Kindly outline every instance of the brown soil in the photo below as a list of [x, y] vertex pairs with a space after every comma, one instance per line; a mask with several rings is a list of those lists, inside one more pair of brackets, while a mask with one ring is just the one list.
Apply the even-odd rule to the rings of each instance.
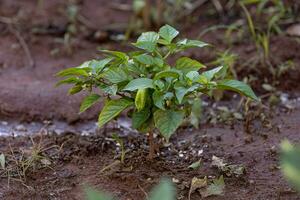
[[[299, 128], [300, 114], [299, 107], [290, 113], [285, 113], [279, 108], [274, 109], [271, 129], [263, 128], [259, 122], [254, 122], [255, 130], [252, 135], [246, 135], [241, 122], [233, 121], [234, 127], [220, 124], [213, 126], [205, 122], [199, 130], [181, 129], [176, 136], [172, 138], [170, 149], [162, 147], [160, 156], [153, 161], [147, 160], [148, 147], [144, 136], [135, 137], [130, 134], [126, 138], [126, 148], [130, 150], [126, 155], [125, 164], [103, 173], [99, 173], [101, 169], [115, 161], [117, 147], [109, 138], [111, 131], [91, 136], [80, 136], [80, 132], [66, 132], [62, 135], [51, 134], [43, 136], [41, 142], [45, 147], [52, 147], [41, 154], [51, 161], [51, 165], [46, 167], [40, 163], [29, 171], [22, 183], [17, 180], [8, 180], [6, 176], [0, 178], [0, 199], [83, 199], [82, 189], [85, 184], [111, 192], [121, 199], [141, 200], [145, 197], [143, 189], [147, 192], [164, 176], [179, 179], [177, 186], [179, 195], [187, 199], [190, 181], [193, 177], [216, 176], [222, 175], [219, 171], [211, 167], [211, 159], [213, 155], [223, 158], [229, 163], [245, 165], [246, 174], [240, 177], [225, 177], [226, 188], [224, 196], [208, 198], [211, 199], [300, 199], [298, 195], [287, 185], [278, 168], [278, 146], [285, 137], [294, 142], [299, 142], [298, 132]], [[113, 4], [128, 2], [119, 0], [109, 2], [104, 0], [90, 1], [80, 1], [80, 14], [88, 20], [88, 28], [72, 38], [72, 54], [61, 42], [69, 21], [63, 11], [67, 5], [58, 0], [44, 1], [42, 9], [37, 9], [37, 0], [18, 1], [14, 0], [1, 0], [0, 5], [0, 120], [9, 119], [26, 121], [50, 119], [81, 123], [86, 120], [95, 120], [101, 106], [79, 116], [78, 109], [83, 95], [67, 96], [68, 86], [56, 88], [54, 86], [58, 79], [53, 75], [60, 70], [71, 66], [75, 66], [88, 59], [98, 57], [96, 47], [123, 49], [127, 47], [110, 40], [107, 34], [116, 34], [123, 29], [121, 24], [112, 30], [111, 25], [115, 23], [126, 23], [130, 17], [130, 12], [116, 10]], [[300, 61], [299, 44], [296, 39], [286, 36], [273, 36], [270, 56], [271, 54], [274, 66], [291, 59], [295, 64], [295, 69], [282, 76], [277, 84], [278, 88], [291, 94], [299, 89], [299, 65]], [[20, 151], [31, 152], [32, 143], [28, 137], [2, 137], [0, 141], [0, 153], [11, 154], [10, 145], [16, 156], [20, 156]], [[204, 29], [213, 24], [217, 24], [219, 19], [202, 14], [201, 10], [195, 12], [196, 23], [191, 26], [184, 26], [183, 31], [186, 36], [195, 37]], [[242, 64], [250, 56], [255, 54], [255, 49], [250, 41], [242, 41], [232, 47], [233, 52], [239, 53], [241, 59], [238, 64]], [[203, 40], [213, 44], [219, 49], [226, 49], [222, 30], [204, 35]], [[187, 52], [193, 57], [205, 62], [213, 60], [215, 55], [211, 53], [211, 49]], [[268, 72], [257, 74], [258, 80], [252, 83], [258, 93], [266, 92], [261, 88], [261, 81], [270, 78]], [[18, 37], [18, 32], [25, 41], [36, 65], [31, 66]], [[202, 158], [203, 166], [198, 170], [188, 170], [187, 166]], [[238, 76], [256, 74], [257, 70], [237, 68]], [[20, 24], [9, 27], [8, 21], [2, 17], [17, 17]], [[100, 40], [91, 36], [98, 30], [105, 35]], [[201, 199], [198, 192], [192, 194], [192, 200]], [[34, 28], [38, 28], [46, 32], [33, 33]], [[36, 135], [33, 140], [38, 143], [41, 135]], [[179, 157], [179, 151], [184, 151], [184, 158]], [[204, 150], [201, 155], [194, 154], [200, 150]]]
[[[224, 196], [208, 198], [213, 199], [300, 199], [298, 195], [286, 183], [279, 169], [278, 155], [280, 142], [286, 138], [293, 142], [299, 142], [298, 132], [299, 128], [300, 112], [299, 108], [291, 113], [283, 113], [272, 120], [273, 128], [268, 131], [260, 127], [251, 135], [245, 134], [241, 125], [237, 122], [234, 128], [223, 125], [212, 126], [208, 125], [203, 125], [200, 131], [187, 131], [179, 130], [176, 137], [172, 137], [171, 146], [160, 148], [161, 155], [152, 161], [147, 159], [148, 146], [145, 146], [146, 140], [144, 136], [135, 137], [131, 136], [126, 137], [126, 149], [130, 150], [126, 155], [125, 164], [117, 166], [104, 172], [100, 173], [102, 169], [116, 161], [116, 157], [119, 153], [118, 148], [114, 143], [103, 135], [89, 136], [84, 137], [74, 133], [66, 133], [60, 136], [54, 135], [39, 135], [34, 138], [36, 144], [40, 143], [45, 148], [54, 147], [41, 153], [46, 158], [53, 163], [48, 167], [37, 165], [35, 170], [31, 169], [27, 175], [26, 186], [11, 180], [8, 186], [7, 178], [2, 178], [0, 182], [1, 187], [0, 194], [2, 199], [83, 199], [83, 186], [89, 185], [102, 190], [109, 191], [122, 200], [129, 199], [135, 200], [144, 198], [144, 193], [141, 188], [148, 192], [158, 181], [162, 176], [178, 179], [177, 188], [179, 194], [187, 199], [190, 184], [192, 177], [217, 176], [223, 174], [211, 166], [211, 159], [213, 155], [220, 157], [230, 164], [242, 164], [246, 168], [246, 173], [238, 178], [225, 176], [226, 186]], [[28, 138], [24, 137], [16, 138], [2, 138], [0, 142], [0, 151], [9, 155], [10, 149], [7, 144], [11, 146], [17, 158], [21, 149], [25, 152], [30, 152], [32, 144]], [[193, 170], [186, 168], [192, 163], [202, 158], [203, 166], [197, 170]], [[195, 200], [200, 198], [199, 192], [194, 192], [191, 199]], [[202, 154], [198, 155], [198, 151], [204, 150]], [[250, 135], [252, 142], [247, 142]], [[106, 134], [108, 135], [112, 132], [108, 130]], [[183, 157], [179, 156], [182, 152]]]
[[[0, 101], [0, 114], [16, 117], [23, 119], [64, 119], [71, 122], [81, 119], [89, 119], [97, 114], [97, 110], [80, 116], [78, 114], [78, 107], [83, 96], [77, 95], [71, 97], [67, 95], [67, 87], [54, 88], [55, 84], [58, 80], [54, 75], [64, 68], [78, 65], [88, 59], [97, 57], [97, 46], [110, 49], [112, 45], [116, 48], [120, 45], [106, 43], [102, 44], [95, 42], [89, 42], [84, 35], [78, 35], [72, 42], [73, 55], [68, 55], [63, 44], [57, 43], [58, 37], [62, 38], [60, 28], [64, 34], [66, 24], [68, 21], [62, 12], [66, 5], [60, 1], [44, 1], [44, 8], [40, 10], [36, 8], [36, 1], [32, 0], [25, 3], [6, 1], [0, 1], [0, 16], [11, 17], [15, 17], [21, 14], [19, 21], [27, 23], [21, 25], [18, 31], [26, 42], [29, 49], [35, 62], [35, 67], [28, 66], [28, 59], [16, 36], [10, 31], [7, 24], [0, 23], [0, 80], [0, 96], [2, 97]], [[128, 18], [128, 14], [120, 11], [118, 15], [110, 14], [106, 14], [115, 11], [111, 8], [111, 4], [104, 1], [84, 2], [81, 7], [81, 11], [88, 20], [96, 27], [102, 27], [111, 23], [122, 22]], [[32, 34], [33, 27], [42, 27], [46, 28], [51, 26], [55, 27], [58, 29], [53, 36], [47, 28], [48, 34]], [[60, 53], [54, 57], [50, 52], [55, 49], [59, 49]], [[88, 12], [92, 8], [98, 8], [92, 12]], [[96, 20], [105, 18], [105, 20]], [[96, 30], [90, 30], [91, 33]], [[89, 15], [94, 14], [94, 16]]]

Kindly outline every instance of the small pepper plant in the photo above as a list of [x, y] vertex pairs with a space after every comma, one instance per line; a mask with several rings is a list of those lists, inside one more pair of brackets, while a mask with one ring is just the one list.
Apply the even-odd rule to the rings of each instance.
[[169, 57], [191, 48], [202, 48], [210, 45], [201, 41], [187, 39], [175, 40], [179, 32], [168, 24], [160, 28], [159, 32], [146, 32], [141, 35], [133, 45], [138, 49], [137, 51], [125, 52], [101, 50], [107, 56], [101, 60], [93, 60], [87, 61], [78, 67], [65, 69], [57, 74], [60, 77], [66, 77], [57, 84], [71, 84], [74, 86], [69, 90], [69, 94], [75, 94], [83, 90], [88, 90], [91, 94], [84, 99], [80, 108], [80, 112], [83, 112], [100, 100], [104, 100], [104, 105], [99, 115], [98, 124], [101, 127], [118, 116], [126, 109], [132, 120], [132, 127], [143, 133], [148, 133], [150, 150], [149, 157], [153, 158], [155, 153], [153, 139], [153, 131], [158, 130], [161, 135], [168, 141], [171, 136], [178, 128], [182, 124], [183, 120], [194, 114], [192, 110], [194, 103], [198, 101], [201, 95], [210, 95], [214, 89], [231, 90], [239, 93], [249, 98], [257, 100], [256, 96], [250, 87], [245, 83], [235, 80], [222, 79], [222, 75], [227, 68], [220, 66], [213, 69], [204, 71], [206, 67], [196, 60], [186, 57], [179, 57], [173, 65], [169, 64]]

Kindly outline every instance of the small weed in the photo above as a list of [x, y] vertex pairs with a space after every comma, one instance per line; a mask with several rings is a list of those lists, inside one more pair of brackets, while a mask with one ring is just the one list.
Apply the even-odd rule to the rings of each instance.
[[45, 167], [50, 167], [51, 161], [45, 156], [45, 152], [50, 149], [55, 148], [55, 146], [48, 147], [44, 147], [42, 141], [42, 135], [37, 143], [30, 137], [32, 145], [30, 149], [23, 149], [16, 151], [10, 145], [10, 153], [0, 155], [0, 177], [4, 177], [8, 178], [8, 183], [9, 185], [11, 180], [20, 182], [27, 187], [26, 182], [27, 175], [32, 171]]
[[122, 164], [124, 164], [125, 156], [126, 152], [125, 149], [124, 142], [118, 135], [114, 133], [112, 136], [112, 137], [119, 145], [121, 149], [121, 155], [120, 159]]

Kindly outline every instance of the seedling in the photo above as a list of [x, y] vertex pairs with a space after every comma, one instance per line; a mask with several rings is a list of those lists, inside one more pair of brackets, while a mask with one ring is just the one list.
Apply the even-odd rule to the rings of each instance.
[[184, 119], [189, 117], [192, 113], [192, 106], [203, 94], [210, 95], [214, 89], [231, 90], [239, 93], [252, 99], [258, 99], [250, 87], [245, 83], [235, 80], [224, 79], [220, 78], [220, 73], [224, 73], [224, 68], [221, 66], [200, 73], [197, 71], [205, 69], [205, 66], [196, 60], [186, 57], [181, 57], [172, 65], [168, 63], [168, 57], [190, 48], [202, 48], [210, 45], [201, 41], [187, 39], [173, 40], [178, 36], [179, 32], [168, 24], [160, 28], [159, 32], [146, 32], [141, 35], [133, 45], [140, 50], [126, 53], [117, 51], [101, 50], [107, 57], [101, 60], [92, 60], [85, 62], [78, 67], [66, 69], [56, 75], [67, 78], [57, 83], [59, 84], [71, 84], [74, 86], [69, 90], [69, 94], [75, 94], [83, 90], [87, 90], [92, 93], [84, 99], [80, 108], [80, 112], [87, 110], [99, 100], [104, 99], [104, 105], [99, 116], [98, 122], [99, 128], [114, 119], [126, 110], [132, 121], [132, 127], [143, 133], [148, 133], [149, 137], [150, 150], [149, 157], [153, 158], [155, 153], [154, 146], [153, 132], [157, 129], [167, 142], [182, 123]]
[[114, 133], [112, 136], [113, 139], [120, 145], [121, 151], [121, 157], [120, 159], [121, 163], [124, 163], [126, 151], [125, 150], [124, 142], [118, 135]]
[[[277, 74], [276, 70], [270, 61], [270, 39], [272, 32], [282, 33], [279, 25], [287, 13], [287, 9], [282, 1], [274, 0], [264, 0], [262, 1], [252, 1], [254, 2], [248, 1], [240, 2], [240, 5], [243, 10], [245, 14], [247, 19], [248, 25], [252, 38], [255, 43], [256, 48], [259, 56], [260, 56], [260, 61], [262, 65], [266, 67], [273, 76], [273, 79], [275, 79]], [[246, 7], [243, 3], [253, 3], [258, 4], [257, 9], [258, 13], [256, 14], [261, 15], [265, 9], [267, 11], [266, 5], [271, 1], [274, 5], [271, 13], [269, 13], [270, 17], [267, 17], [267, 27], [264, 31], [262, 27], [259, 28], [255, 23], [251, 15]], [[255, 66], [255, 63], [251, 63], [249, 64]], [[254, 58], [254, 62], [256, 62], [256, 58]], [[251, 58], [248, 60], [252, 60]]]

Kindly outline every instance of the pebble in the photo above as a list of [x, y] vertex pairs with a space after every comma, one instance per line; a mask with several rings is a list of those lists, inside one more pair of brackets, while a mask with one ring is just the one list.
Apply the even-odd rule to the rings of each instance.
[[244, 137], [244, 141], [247, 145], [248, 144], [252, 142], [253, 142], [253, 138], [250, 136], [246, 136]]
[[89, 136], [90, 134], [90, 132], [86, 130], [83, 130], [81, 133], [82, 136]]
[[273, 154], [277, 154], [277, 150], [276, 146], [272, 146], [270, 149], [270, 152]]
[[175, 183], [179, 183], [180, 181], [178, 179], [174, 178], [172, 178], [172, 182]]
[[203, 149], [199, 150], [198, 151], [198, 156], [199, 156], [203, 154]]
[[27, 131], [27, 128], [23, 125], [17, 125], [14, 129], [17, 131], [25, 131], [23, 132]]
[[55, 128], [54, 133], [60, 135], [63, 133], [64, 133], [64, 131], [60, 129], [56, 129]]
[[4, 121], [1, 121], [1, 125], [6, 126], [8, 125], [8, 122]]

